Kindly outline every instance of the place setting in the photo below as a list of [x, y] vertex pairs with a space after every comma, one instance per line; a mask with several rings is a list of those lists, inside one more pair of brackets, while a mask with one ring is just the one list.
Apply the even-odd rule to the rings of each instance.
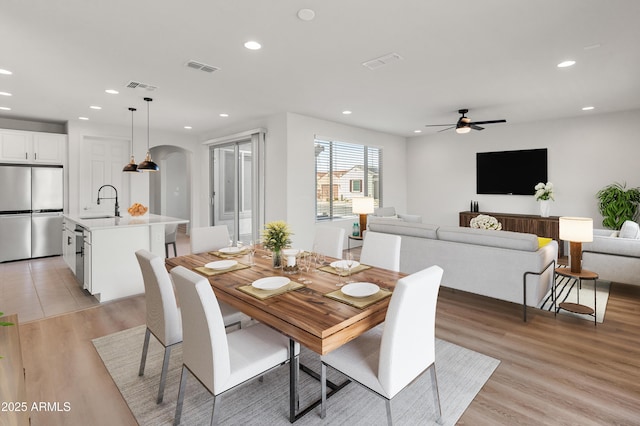
[[195, 267], [194, 270], [206, 276], [211, 276], [233, 271], [249, 268], [250, 265], [238, 262], [238, 261], [230, 259], [210, 262], [200, 267]]
[[382, 288], [377, 284], [369, 282], [350, 282], [345, 284], [338, 283], [339, 289], [326, 294], [324, 296], [350, 305], [358, 308], [363, 309], [387, 297], [391, 296], [392, 292], [388, 289]]
[[249, 285], [242, 285], [237, 287], [237, 289], [261, 300], [292, 291], [305, 287], [304, 284], [294, 281], [285, 276], [272, 276], [270, 277], [265, 277], [254, 281]]

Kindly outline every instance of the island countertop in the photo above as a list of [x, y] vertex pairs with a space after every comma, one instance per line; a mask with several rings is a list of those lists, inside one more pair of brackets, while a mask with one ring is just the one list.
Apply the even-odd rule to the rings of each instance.
[[125, 214], [120, 217], [116, 217], [103, 214], [102, 215], [85, 213], [80, 215], [68, 214], [64, 214], [63, 217], [90, 231], [105, 229], [159, 225], [188, 223], [189, 221], [184, 219], [172, 217], [153, 214], [146, 214], [142, 216], [132, 216]]

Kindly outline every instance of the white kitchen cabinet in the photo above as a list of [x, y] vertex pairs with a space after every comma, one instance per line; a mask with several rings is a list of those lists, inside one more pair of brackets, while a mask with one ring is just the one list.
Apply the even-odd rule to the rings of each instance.
[[66, 143], [67, 136], [63, 134], [10, 130], [0, 129], [0, 162], [12, 162], [30, 164], [54, 164], [59, 165], [65, 163]]
[[92, 251], [91, 236], [91, 232], [85, 231], [84, 248], [83, 260], [84, 268], [84, 280], [83, 287], [91, 293], [93, 294], [92, 279]]
[[63, 223], [63, 239], [62, 243], [63, 251], [63, 259], [67, 265], [75, 275], [76, 251], [76, 238], [74, 229], [75, 225], [73, 222], [65, 221]]

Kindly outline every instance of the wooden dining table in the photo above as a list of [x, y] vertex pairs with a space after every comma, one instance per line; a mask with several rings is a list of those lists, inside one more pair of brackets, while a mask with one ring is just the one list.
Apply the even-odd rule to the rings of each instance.
[[[290, 339], [290, 419], [292, 423], [318, 405], [318, 401], [299, 411], [297, 405], [297, 378], [298, 370], [293, 349], [296, 342], [321, 355], [326, 354], [364, 333], [384, 321], [390, 298], [387, 297], [365, 308], [359, 308], [331, 298], [325, 295], [339, 289], [338, 285], [339, 275], [314, 268], [285, 276], [305, 286], [298, 289], [264, 299], [260, 299], [238, 289], [262, 278], [283, 275], [283, 271], [273, 267], [270, 252], [259, 249], [255, 253], [253, 265], [244, 269], [234, 270], [210, 276], [203, 275], [208, 279], [217, 298], [256, 320], [261, 322], [279, 331]], [[393, 291], [396, 281], [406, 274], [375, 267], [371, 267], [351, 275], [350, 280], [358, 282], [367, 282], [376, 284], [382, 289]], [[165, 259], [168, 271], [179, 265], [192, 270], [208, 263], [221, 260], [220, 253], [206, 252]], [[233, 258], [242, 264], [249, 265], [248, 256], [243, 254]], [[329, 385], [335, 393], [342, 386], [331, 383]], [[303, 370], [317, 378], [317, 374], [302, 366]]]

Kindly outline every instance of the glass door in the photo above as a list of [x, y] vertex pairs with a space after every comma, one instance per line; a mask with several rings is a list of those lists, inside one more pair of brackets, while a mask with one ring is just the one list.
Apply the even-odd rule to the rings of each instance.
[[239, 240], [246, 244], [252, 240], [257, 240], [257, 230], [254, 205], [257, 195], [254, 154], [254, 147], [251, 139], [229, 143], [210, 147], [211, 163], [211, 185], [213, 189], [211, 197], [212, 206], [211, 211], [211, 224], [216, 225], [224, 225], [228, 227], [231, 240], [234, 246]]

